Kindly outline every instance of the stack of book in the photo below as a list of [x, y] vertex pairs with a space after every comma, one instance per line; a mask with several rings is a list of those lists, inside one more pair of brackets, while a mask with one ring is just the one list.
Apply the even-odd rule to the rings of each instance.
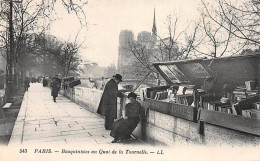
[[248, 96], [246, 92], [246, 88], [238, 87], [233, 91], [233, 93], [235, 97], [238, 102], [247, 98]]
[[226, 113], [230, 114], [234, 113], [232, 111], [232, 106], [227, 103], [224, 103], [220, 101], [213, 101], [211, 102], [203, 102], [202, 108], [203, 107], [205, 109], [213, 111], [223, 112]]
[[185, 94], [193, 94], [194, 90], [193, 88], [187, 88], [185, 92]]
[[258, 94], [259, 94], [258, 90], [246, 90], [246, 93], [248, 97], [253, 97], [257, 95]]
[[255, 85], [256, 85], [255, 81], [251, 80], [250, 81], [246, 81], [245, 84], [247, 90], [254, 90], [255, 89]]
[[180, 95], [176, 95], [175, 98], [175, 103], [179, 104], [190, 105], [193, 103], [194, 99], [192, 94], [182, 94]]
[[247, 91], [246, 89], [246, 92], [248, 97], [253, 97], [257, 95], [258, 93], [259, 95], [259, 91], [255, 84], [255, 81], [251, 80], [250, 81], [246, 81], [245, 83]]
[[218, 106], [218, 111], [221, 112], [228, 113], [229, 114], [233, 114], [232, 106], [230, 105], [224, 105], [222, 106]]
[[255, 90], [250, 90], [253, 92], [248, 92], [252, 94], [252, 96], [249, 96], [252, 98], [248, 98], [253, 100], [252, 103], [253, 101], [253, 106], [248, 106], [250, 107], [254, 107], [254, 109], [252, 109], [242, 110], [242, 116], [250, 118], [259, 119], [260, 119], [260, 102], [256, 102], [254, 101], [259, 101], [259, 96], [257, 96], [258, 94], [258, 90], [254, 91]]
[[223, 104], [221, 102], [217, 101], [213, 101], [209, 102], [203, 102], [202, 104], [202, 108], [207, 109], [208, 110], [217, 111], [217, 107], [219, 104]]
[[161, 92], [157, 92], [154, 99], [158, 100], [162, 100], [167, 99], [168, 95], [168, 92], [166, 91], [159, 91]]

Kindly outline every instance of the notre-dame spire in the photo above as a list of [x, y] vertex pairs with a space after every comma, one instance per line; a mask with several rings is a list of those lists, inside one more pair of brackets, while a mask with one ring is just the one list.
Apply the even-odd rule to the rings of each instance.
[[154, 35], [157, 35], [157, 31], [155, 19], [155, 7], [154, 10], [154, 15], [153, 26], [152, 31]]

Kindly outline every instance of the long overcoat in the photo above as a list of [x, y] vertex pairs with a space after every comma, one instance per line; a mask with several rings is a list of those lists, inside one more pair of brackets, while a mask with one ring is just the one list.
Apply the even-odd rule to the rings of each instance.
[[60, 84], [56, 79], [51, 83], [52, 93], [51, 91], [51, 96], [57, 97], [58, 96], [58, 92], [60, 88]]
[[48, 82], [46, 78], [43, 78], [43, 85], [44, 87], [48, 85]]
[[27, 77], [25, 81], [24, 80], [24, 85], [26, 88], [30, 87], [30, 81]]
[[117, 97], [122, 97], [123, 95], [122, 93], [118, 91], [118, 86], [114, 79], [109, 80], [105, 86], [104, 91], [101, 98], [98, 108], [97, 113], [104, 116], [108, 116], [108, 115], [114, 118], [115, 120], [117, 117]]

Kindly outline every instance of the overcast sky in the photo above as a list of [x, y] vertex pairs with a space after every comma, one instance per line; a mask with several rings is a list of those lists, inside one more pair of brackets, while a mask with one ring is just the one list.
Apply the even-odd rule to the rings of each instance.
[[[79, 41], [86, 40], [86, 48], [81, 51], [81, 55], [86, 59], [96, 62], [101, 66], [107, 66], [113, 63], [117, 64], [119, 37], [120, 31], [127, 29], [133, 31], [135, 39], [140, 31], [151, 31], [153, 23], [153, 12], [155, 6], [156, 14], [156, 18], [157, 30], [159, 34], [163, 34], [163, 31], [167, 30], [165, 25], [166, 19], [169, 14], [176, 13], [182, 18], [187, 19], [194, 19], [198, 17], [197, 9], [200, 3], [200, 0], [90, 0], [85, 10], [88, 24], [88, 28], [85, 28], [80, 31], [80, 36]], [[58, 12], [61, 19], [52, 24], [50, 33], [65, 40], [74, 40], [77, 32], [80, 28], [80, 25], [78, 19], [65, 13], [67, 12], [61, 8]]]

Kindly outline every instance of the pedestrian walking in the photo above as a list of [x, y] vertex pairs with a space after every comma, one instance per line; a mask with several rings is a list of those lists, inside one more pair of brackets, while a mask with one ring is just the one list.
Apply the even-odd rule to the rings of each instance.
[[28, 91], [28, 89], [30, 86], [30, 80], [27, 76], [24, 82], [24, 85], [25, 91]]
[[98, 108], [97, 113], [99, 113], [101, 115], [105, 116], [105, 126], [106, 130], [112, 130], [113, 125], [114, 121], [117, 117], [117, 97], [123, 97], [123, 93], [118, 91], [118, 85], [121, 81], [122, 83], [122, 76], [119, 74], [115, 74], [112, 79], [108, 81], [106, 85], [105, 86], [104, 91], [101, 98]]
[[128, 97], [130, 101], [125, 107], [125, 110], [122, 111], [122, 118], [115, 122], [114, 121], [113, 128], [110, 134], [110, 135], [115, 139], [111, 142], [114, 143], [131, 139], [131, 136], [130, 136], [134, 130], [137, 126], [140, 120], [140, 118], [144, 116], [144, 109], [138, 101], [136, 101], [137, 95], [134, 93], [132, 92], [128, 94]]
[[52, 89], [51, 92], [51, 96], [53, 96], [53, 101], [56, 102], [56, 97], [58, 97], [58, 93], [60, 89], [60, 84], [56, 77], [55, 77], [51, 83], [51, 85], [50, 85]]
[[48, 84], [48, 82], [46, 78], [44, 76], [43, 81], [43, 87], [47, 86]]
[[60, 74], [59, 74], [55, 76], [56, 79], [59, 83], [61, 86], [61, 81], [62, 81], [60, 77]]

